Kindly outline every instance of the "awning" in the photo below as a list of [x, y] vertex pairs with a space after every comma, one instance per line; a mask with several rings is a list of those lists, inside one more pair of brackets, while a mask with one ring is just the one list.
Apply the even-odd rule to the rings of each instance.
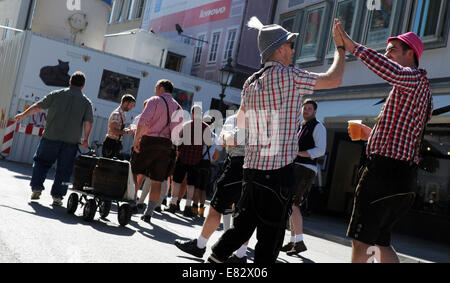
[[[328, 120], [341, 120], [339, 119], [329, 119], [335, 117], [337, 118], [342, 117], [349, 117], [360, 118], [375, 117], [379, 114], [384, 103], [380, 103], [382, 99], [378, 98], [373, 99], [348, 100], [330, 101], [322, 101], [318, 102], [318, 109], [316, 117], [321, 121], [325, 121], [325, 117]], [[433, 97], [434, 110], [450, 105], [450, 95], [437, 95]], [[441, 114], [440, 116], [450, 116], [450, 112], [446, 112]]]

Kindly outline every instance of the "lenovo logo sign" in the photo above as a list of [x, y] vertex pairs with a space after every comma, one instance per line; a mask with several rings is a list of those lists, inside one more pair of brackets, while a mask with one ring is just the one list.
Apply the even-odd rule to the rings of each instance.
[[228, 7], [224, 6], [220, 8], [208, 9], [210, 10], [204, 10], [202, 9], [200, 13], [200, 18], [210, 17], [211, 16], [224, 14], [227, 10], [227, 8]]

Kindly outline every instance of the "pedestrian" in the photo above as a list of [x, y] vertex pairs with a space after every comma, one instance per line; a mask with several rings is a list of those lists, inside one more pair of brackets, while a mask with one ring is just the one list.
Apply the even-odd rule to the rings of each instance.
[[[43, 184], [49, 170], [56, 161], [57, 163], [55, 177], [51, 191], [54, 206], [61, 206], [63, 198], [67, 192], [67, 185], [70, 181], [74, 166], [76, 156], [80, 142], [83, 148], [88, 148], [89, 136], [92, 128], [93, 120], [93, 114], [92, 103], [82, 92], [86, 80], [85, 75], [81, 72], [76, 72], [70, 77], [69, 88], [53, 91], [22, 113], [15, 116], [14, 121], [18, 122], [29, 116], [44, 110], [48, 110], [46, 126], [38, 147], [33, 158], [34, 162], [31, 183], [30, 183], [32, 191], [31, 199], [36, 200], [40, 199], [40, 195], [45, 188]], [[83, 129], [85, 137], [81, 140]]]
[[317, 159], [325, 154], [326, 148], [326, 129], [316, 118], [318, 104], [313, 99], [308, 99], [303, 102], [302, 112], [303, 120], [300, 126], [298, 134], [298, 140], [299, 152], [294, 160], [295, 186], [291, 217], [290, 215], [291, 237], [290, 242], [281, 248], [281, 251], [287, 252], [288, 255], [294, 255], [306, 251], [307, 249], [303, 239], [303, 221], [300, 206], [305, 200], [305, 196], [310, 191], [313, 181], [317, 174]]
[[[199, 216], [203, 217], [205, 208], [206, 196], [208, 187], [210, 183], [211, 175], [211, 162], [216, 162], [219, 158], [222, 150], [222, 146], [218, 145], [217, 137], [215, 133], [211, 131], [211, 137], [214, 142], [211, 146], [205, 145], [203, 147], [202, 159], [197, 167], [198, 173], [198, 180], [195, 186], [194, 196], [192, 208], [193, 212]], [[210, 127], [215, 121], [213, 117], [206, 115], [203, 120]]]
[[182, 123], [182, 115], [180, 106], [172, 96], [173, 88], [173, 84], [168, 80], [163, 79], [158, 81], [155, 87], [155, 96], [150, 98], [143, 112], [140, 117], [138, 126], [136, 132], [133, 147], [134, 151], [130, 161], [132, 168], [133, 174], [136, 174], [135, 187], [135, 199], [137, 195], [137, 192], [146, 176], [151, 178], [151, 186], [149, 200], [145, 214], [140, 218], [150, 224], [151, 217], [160, 197], [161, 185], [168, 177], [176, 156], [176, 150], [172, 140], [172, 130]]
[[225, 262], [235, 250], [248, 240], [256, 228], [258, 241], [255, 248], [255, 263], [269, 264], [275, 262], [281, 248], [292, 195], [293, 162], [298, 152], [297, 130], [301, 116], [301, 96], [313, 93], [313, 89], [320, 89], [338, 87], [341, 83], [345, 65], [345, 51], [340, 38], [336, 36], [335, 27], [333, 29], [333, 38], [337, 48], [334, 55], [334, 61], [327, 73], [313, 74], [290, 65], [295, 52], [293, 48], [298, 34], [289, 32], [276, 24], [264, 26], [256, 17], [251, 17], [248, 26], [259, 30], [258, 43], [263, 68], [254, 74], [244, 83], [240, 108], [237, 119], [238, 126], [248, 129], [248, 138], [245, 152], [243, 181], [243, 194], [237, 206], [237, 211], [233, 219], [234, 227], [225, 232], [216, 244], [212, 246], [212, 253], [208, 259], [209, 262]]
[[[206, 250], [207, 243], [212, 234], [217, 230], [220, 224], [221, 216], [231, 215], [233, 212], [233, 204], [237, 203], [241, 197], [242, 191], [243, 168], [245, 152], [245, 134], [243, 130], [238, 128], [236, 124], [236, 119], [237, 113], [227, 118], [219, 138], [226, 147], [228, 153], [221, 176], [215, 182], [215, 191], [212, 199], [210, 203], [209, 211], [202, 228], [200, 235], [195, 239], [185, 241], [177, 239], [174, 244], [181, 250], [197, 257], [203, 257]], [[227, 261], [227, 263], [246, 263], [247, 259], [246, 252], [248, 243], [244, 243]]]
[[119, 158], [120, 152], [122, 149], [122, 144], [123, 138], [125, 134], [130, 134], [133, 132], [128, 128], [126, 128], [126, 112], [130, 111], [134, 108], [136, 101], [134, 97], [129, 94], [125, 94], [121, 99], [121, 103], [119, 107], [114, 110], [110, 115], [108, 122], [108, 131], [102, 146], [102, 156], [105, 158]]
[[198, 171], [197, 167], [201, 160], [204, 145], [212, 145], [211, 132], [210, 128], [206, 123], [202, 121], [202, 108], [198, 105], [194, 105], [191, 109], [192, 120], [184, 123], [181, 133], [180, 132], [181, 143], [178, 147], [179, 153], [173, 175], [174, 186], [173, 188], [171, 202], [168, 209], [169, 212], [175, 213], [176, 209], [177, 197], [179, 193], [183, 180], [187, 175], [187, 192], [186, 203], [184, 208], [183, 215], [187, 217], [194, 217], [195, 215], [192, 209], [192, 205], [195, 187], [198, 177]]
[[[391, 244], [391, 232], [396, 222], [407, 213], [414, 202], [417, 173], [417, 167], [424, 128], [431, 117], [433, 106], [430, 84], [425, 70], [418, 67], [424, 47], [422, 40], [416, 34], [411, 32], [388, 38], [386, 50], [384, 55], [355, 42], [343, 30], [339, 22], [336, 27], [343, 39], [346, 50], [350, 52], [372, 71], [393, 86], [391, 91], [373, 129], [364, 125], [360, 126], [362, 133], [362, 140], [368, 140], [366, 151], [369, 160], [364, 167], [356, 189], [352, 215], [346, 235], [352, 239], [352, 262], [367, 262], [373, 257], [379, 262], [399, 262], [398, 256]], [[351, 134], [352, 139], [357, 138]]]

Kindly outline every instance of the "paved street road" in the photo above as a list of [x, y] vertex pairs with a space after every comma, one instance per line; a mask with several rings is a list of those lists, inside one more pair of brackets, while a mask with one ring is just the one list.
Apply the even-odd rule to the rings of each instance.
[[[174, 240], [178, 238], [190, 238], [197, 237], [200, 231], [203, 219], [198, 218], [194, 221], [179, 215], [174, 215], [169, 213], [155, 214], [150, 225], [140, 220], [140, 215], [133, 216], [129, 225], [122, 227], [117, 223], [117, 209], [115, 205], [107, 221], [100, 220], [97, 213], [94, 222], [85, 222], [82, 218], [82, 209], [78, 208], [75, 215], [68, 215], [65, 208], [67, 197], [64, 201], [64, 207], [54, 208], [50, 205], [52, 200], [49, 194], [52, 182], [49, 178], [45, 183], [46, 189], [38, 202], [31, 202], [30, 197], [29, 181], [31, 172], [31, 166], [4, 161], [0, 161], [0, 178], [1, 182], [0, 199], [0, 262], [85, 262], [89, 263], [102, 262], [184, 263], [199, 263], [204, 261], [179, 251], [173, 244]], [[349, 262], [351, 248], [309, 235], [305, 235], [305, 242], [309, 250], [299, 256], [290, 257], [281, 252], [278, 262], [288, 262], [292, 263], [311, 262], [322, 263]], [[214, 234], [208, 244], [208, 248], [204, 258], [210, 254], [210, 246], [221, 236], [221, 230]], [[255, 234], [249, 244], [251, 261], [256, 240]], [[286, 230], [285, 242], [289, 236]]]

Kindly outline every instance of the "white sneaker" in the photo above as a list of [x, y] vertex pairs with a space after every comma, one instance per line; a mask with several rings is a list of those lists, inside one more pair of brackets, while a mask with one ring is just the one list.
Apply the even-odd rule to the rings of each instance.
[[62, 206], [63, 204], [62, 199], [57, 197], [53, 197], [53, 201], [52, 205], [55, 206]]
[[31, 200], [39, 200], [40, 198], [40, 196], [42, 192], [40, 191], [33, 191], [31, 196]]

